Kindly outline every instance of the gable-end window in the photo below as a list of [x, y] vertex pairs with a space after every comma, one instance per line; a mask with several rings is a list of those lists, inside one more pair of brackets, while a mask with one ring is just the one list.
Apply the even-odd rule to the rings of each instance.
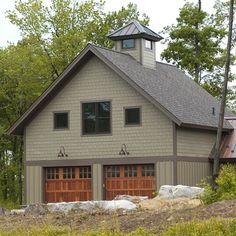
[[145, 48], [152, 50], [152, 41], [148, 40], [145, 40]]
[[54, 129], [65, 129], [69, 128], [69, 125], [68, 112], [55, 112], [54, 115]]
[[140, 125], [141, 123], [141, 114], [140, 114], [141, 112], [139, 107], [135, 107], [137, 108], [125, 108], [125, 125]]
[[124, 39], [126, 40], [122, 40], [122, 48], [124, 49], [128, 49], [136, 47], [135, 46], [135, 39]]
[[83, 103], [82, 106], [82, 119], [83, 121], [82, 134], [86, 135], [87, 134], [106, 134], [111, 132], [110, 111], [110, 102], [106, 101], [106, 102]]

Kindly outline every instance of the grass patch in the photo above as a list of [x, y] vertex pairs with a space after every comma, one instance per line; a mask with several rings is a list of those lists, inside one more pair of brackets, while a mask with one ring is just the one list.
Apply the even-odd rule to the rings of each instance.
[[8, 201], [7, 201], [0, 199], [0, 206], [1, 208], [14, 209], [19, 209], [20, 207], [20, 205], [16, 203]]
[[170, 226], [163, 234], [163, 236], [183, 236], [181, 235], [188, 236], [235, 236], [236, 234], [236, 219], [222, 219], [212, 218], [212, 219], [205, 221], [192, 221], [174, 225], [175, 226]]
[[46, 226], [42, 228], [35, 227], [28, 230], [24, 230], [10, 231], [12, 232], [6, 231], [1, 231], [0, 229], [0, 236], [98, 236], [96, 235], [103, 236], [155, 236], [156, 234], [148, 230], [147, 230], [140, 228], [135, 231], [128, 233], [124, 233], [118, 230], [109, 230], [91, 231], [80, 233], [82, 232], [79, 233], [68, 228], [62, 228], [47, 226]]

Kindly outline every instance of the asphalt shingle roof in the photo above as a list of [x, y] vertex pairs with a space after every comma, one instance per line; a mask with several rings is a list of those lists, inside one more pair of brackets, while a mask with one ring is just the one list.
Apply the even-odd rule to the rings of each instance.
[[[172, 114], [184, 124], [216, 128], [218, 124], [218, 117], [220, 105], [219, 101], [207, 92], [187, 76], [180, 70], [174, 66], [167, 64], [157, 62], [156, 66], [156, 70], [147, 68], [143, 66], [130, 55], [99, 47], [94, 47], [115, 66], [125, 74], [134, 82]], [[228, 128], [232, 128], [226, 120], [223, 127]], [[226, 111], [225, 116], [236, 116], [228, 111]], [[212, 114], [213, 106], [215, 111], [215, 115]]]

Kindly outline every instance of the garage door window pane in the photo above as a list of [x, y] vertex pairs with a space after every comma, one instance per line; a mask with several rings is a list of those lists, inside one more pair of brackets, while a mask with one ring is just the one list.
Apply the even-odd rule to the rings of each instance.
[[59, 168], [47, 168], [46, 171], [46, 179], [59, 179]]
[[105, 169], [105, 176], [107, 177], [111, 177], [115, 178], [120, 177], [120, 167], [118, 166], [107, 166]]
[[142, 176], [154, 176], [154, 165], [143, 165], [142, 168]]
[[63, 168], [63, 179], [74, 179], [75, 177], [75, 168], [73, 167], [66, 167], [68, 168]]
[[124, 166], [124, 177], [137, 177], [137, 166]]
[[80, 175], [79, 173], [80, 179], [85, 178], [91, 178], [91, 167], [89, 166], [87, 167], [79, 167], [79, 171]]

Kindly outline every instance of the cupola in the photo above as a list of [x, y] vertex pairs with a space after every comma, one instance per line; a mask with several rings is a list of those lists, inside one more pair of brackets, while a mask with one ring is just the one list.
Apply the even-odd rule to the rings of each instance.
[[157, 42], [164, 38], [162, 37], [147, 27], [135, 20], [133, 20], [126, 25], [116, 30], [108, 35], [108, 38], [115, 41], [114, 49], [118, 51], [130, 54], [132, 56], [144, 66], [154, 69], [156, 68], [155, 42]]

